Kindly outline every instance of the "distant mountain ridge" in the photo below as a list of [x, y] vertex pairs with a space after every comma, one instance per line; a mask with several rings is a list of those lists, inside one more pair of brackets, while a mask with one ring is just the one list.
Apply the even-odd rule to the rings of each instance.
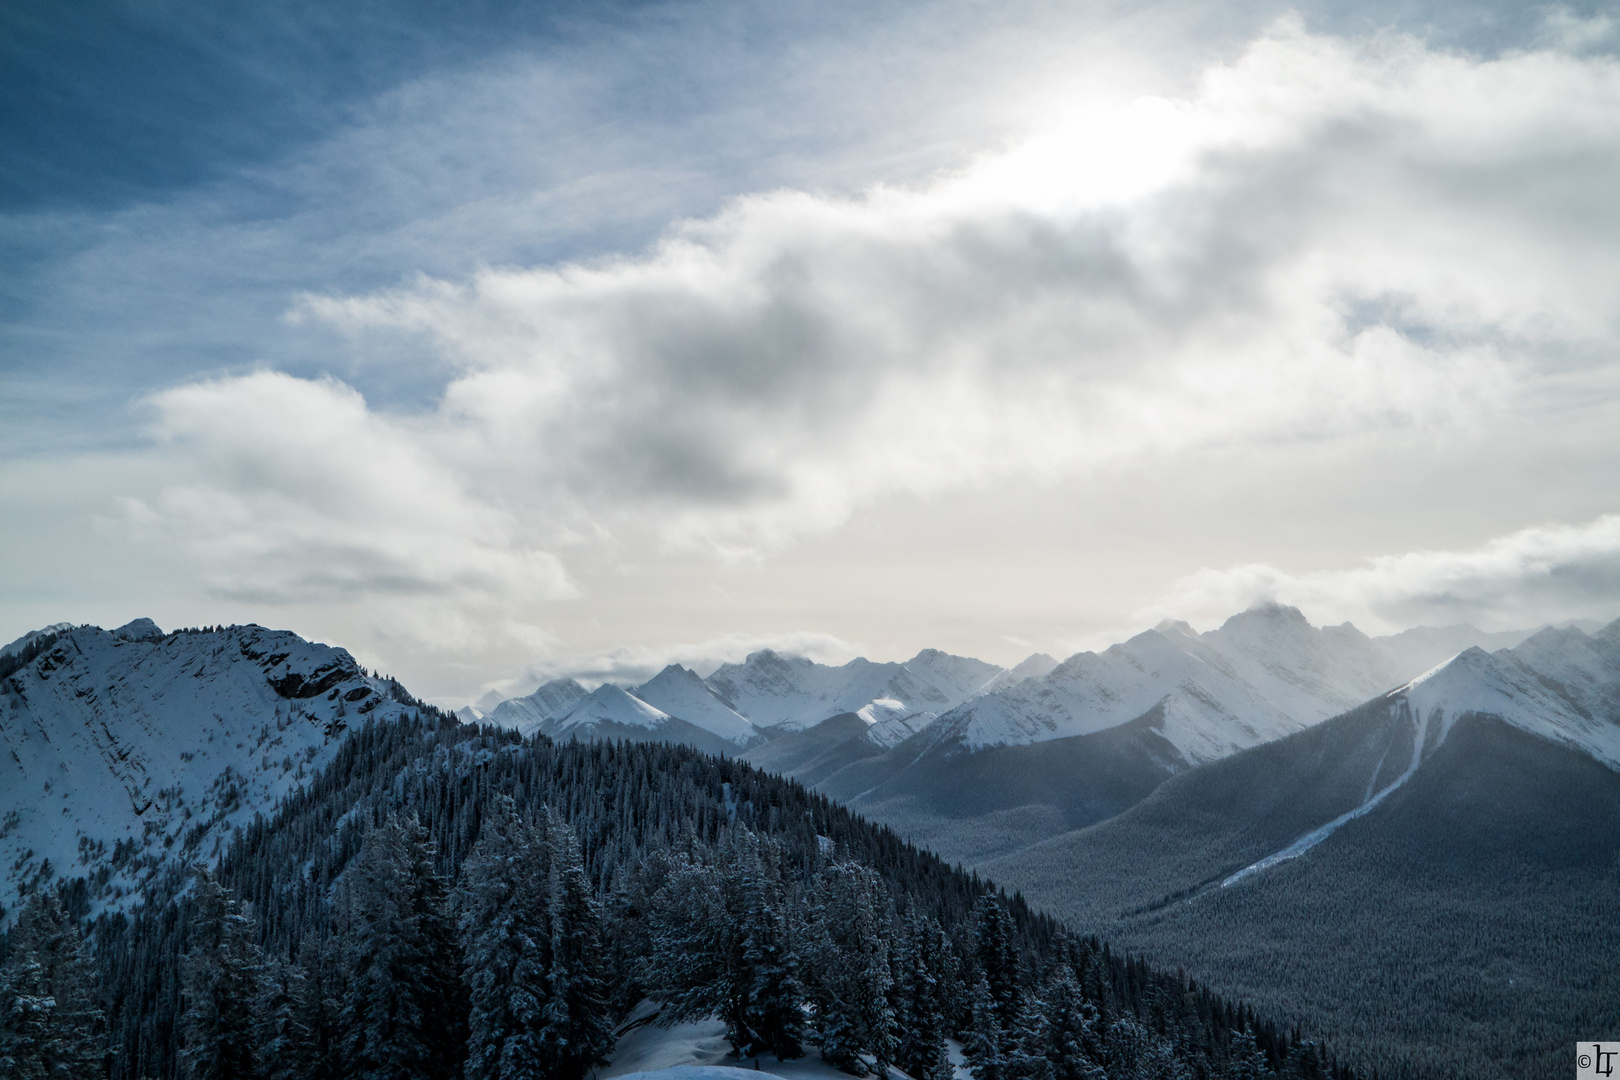
[[0, 664], [0, 905], [15, 911], [20, 888], [61, 875], [87, 877], [93, 907], [120, 906], [155, 876], [195, 858], [212, 857], [233, 829], [253, 820], [328, 761], [345, 729], [369, 719], [388, 720], [419, 709], [396, 682], [366, 673], [347, 651], [254, 625], [166, 634], [144, 618], [109, 632], [92, 626], [46, 628], [7, 647]]
[[1521, 642], [1531, 632], [1487, 633], [1468, 627], [1420, 628], [1374, 640], [1348, 624], [1315, 628], [1296, 608], [1264, 603], [1203, 634], [1171, 620], [1098, 653], [1080, 652], [1061, 662], [1038, 653], [1011, 670], [927, 648], [901, 664], [859, 659], [831, 666], [766, 649], [715, 670], [706, 680], [678, 664], [623, 692], [664, 716], [656, 721], [569, 715], [586, 707], [587, 690], [572, 679], [553, 680], [527, 696], [502, 702], [486, 718], [504, 726], [566, 738], [621, 738], [681, 742], [714, 752], [733, 754], [800, 780], [928, 843], [951, 858], [985, 858], [1120, 813], [1178, 772], [1302, 730], [1406, 681], [1471, 643]]

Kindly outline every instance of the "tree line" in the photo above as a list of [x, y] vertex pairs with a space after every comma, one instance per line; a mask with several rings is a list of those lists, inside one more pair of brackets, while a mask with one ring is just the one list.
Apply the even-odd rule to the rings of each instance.
[[[813, 1052], [855, 1076], [952, 1077], [946, 1040], [958, 1042], [975, 1080], [1177, 1080], [1354, 1075], [1318, 1045], [1196, 985], [1114, 952], [790, 782], [680, 747], [621, 743], [554, 743], [430, 717], [359, 730], [320, 778], [240, 835], [218, 867], [169, 880], [170, 897], [91, 922], [92, 955], [59, 898], [36, 898], [13, 933], [0, 976], [0, 1076], [209, 1077], [518, 1080], [580, 1080], [609, 1062], [626, 1017], [652, 1015], [657, 1025], [715, 1016], [737, 1056], [789, 1059]], [[22, 972], [41, 954], [46, 924], [61, 926], [57, 955], [76, 955], [81, 1004], [51, 1017], [78, 1047], [75, 1070], [52, 1072], [13, 1033]]]

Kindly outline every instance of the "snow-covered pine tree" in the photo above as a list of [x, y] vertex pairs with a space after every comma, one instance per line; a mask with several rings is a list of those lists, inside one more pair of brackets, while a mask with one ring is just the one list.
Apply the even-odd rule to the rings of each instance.
[[101, 1068], [104, 1052], [103, 1015], [96, 1001], [95, 975], [88, 949], [54, 891], [35, 891], [21, 913], [11, 939], [11, 954], [0, 971], [0, 1077], [79, 1077]]
[[888, 1000], [890, 981], [888, 946], [893, 920], [891, 899], [881, 879], [867, 867], [853, 862], [835, 862], [822, 869], [815, 879], [809, 913], [809, 927], [814, 972], [813, 991], [822, 1057], [830, 1063], [857, 1076], [866, 1076], [867, 1068], [860, 1056], [863, 1052], [873, 1056], [875, 1073], [882, 1080], [895, 1060], [896, 1038], [893, 1013]]
[[460, 1000], [452, 981], [456, 969], [440, 883], [432, 871], [425, 833], [416, 822], [390, 819], [372, 830], [343, 880], [339, 904], [346, 988], [339, 1014], [340, 1039], [339, 1054], [344, 1075], [359, 1080], [449, 1080], [460, 1071]]
[[981, 972], [974, 986], [971, 995], [971, 1028], [965, 1033], [964, 1056], [974, 1080], [1008, 1080], [1007, 1051], [1008, 1034], [1003, 1024], [1002, 1013], [994, 996], [988, 978]]
[[252, 1013], [257, 992], [260, 958], [253, 922], [214, 877], [209, 867], [200, 864], [195, 870], [188, 931], [189, 950], [181, 963], [184, 1010], [180, 1021], [183, 1043], [179, 1056], [181, 1074], [191, 1080], [237, 1080], [252, 1075], [255, 1067]]
[[897, 1029], [896, 1064], [915, 1080], [950, 1080], [954, 1073], [947, 1054], [943, 991], [940, 977], [947, 947], [943, 932], [934, 920], [921, 917], [911, 910], [907, 916], [897, 962]]
[[1035, 995], [1026, 993], [1021, 1003], [1021, 1009], [1016, 1026], [1008, 1033], [1006, 1067], [1007, 1080], [1054, 1080], [1054, 1070], [1049, 1056], [1050, 1036], [1045, 1002]]
[[1259, 1049], [1253, 1030], [1247, 1026], [1242, 1030], [1232, 1032], [1230, 1056], [1222, 1075], [1223, 1080], [1265, 1080], [1273, 1075], [1264, 1053]]
[[606, 1064], [615, 1039], [603, 974], [600, 920], [573, 829], [547, 806], [544, 826], [549, 855], [549, 917], [551, 965], [544, 1014], [542, 1059], [547, 1064], [546, 1080], [580, 1080], [595, 1067]]
[[309, 1026], [311, 985], [307, 974], [296, 965], [271, 957], [262, 964], [253, 1021], [258, 1080], [309, 1080], [315, 1069], [315, 1051], [314, 1036]]
[[746, 1029], [750, 1042], [741, 1051], [754, 1056], [771, 1052], [780, 1062], [802, 1057], [804, 992], [799, 977], [799, 960], [791, 944], [777, 861], [776, 846], [745, 829], [734, 832], [726, 866], [727, 906], [736, 921], [739, 935], [734, 952], [740, 969], [737, 980], [742, 994], [742, 1027]]
[[713, 867], [682, 852], [657, 868], [665, 879], [653, 893], [647, 919], [651, 948], [642, 975], [649, 993], [665, 1003], [657, 1022], [662, 1026], [718, 1015], [727, 1025], [726, 1038], [737, 1051], [749, 1040], [740, 1004], [746, 998], [736, 983], [736, 972], [732, 963], [734, 932], [724, 900], [723, 876]]
[[974, 909], [973, 934], [976, 960], [998, 1013], [1000, 1026], [1004, 1032], [1010, 1032], [1018, 1026], [1023, 1012], [1023, 990], [1020, 961], [1016, 941], [1016, 927], [1004, 898], [993, 894], [986, 894], [980, 898]]
[[464, 868], [456, 899], [463, 960], [463, 977], [470, 993], [465, 1080], [538, 1080], [547, 1075], [542, 1057], [551, 945], [548, 908], [549, 867], [545, 845], [533, 826], [521, 819], [510, 796], [497, 796], [483, 819], [480, 835]]
[[1048, 1048], [1053, 1080], [1108, 1080], [1100, 1064], [1102, 1049], [1099, 1012], [1093, 1004], [1083, 998], [1080, 986], [1068, 971], [1064, 971], [1045, 984], [1042, 995], [1046, 1010]]

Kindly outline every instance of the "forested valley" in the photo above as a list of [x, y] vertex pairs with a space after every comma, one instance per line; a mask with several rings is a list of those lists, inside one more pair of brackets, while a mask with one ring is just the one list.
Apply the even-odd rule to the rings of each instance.
[[651, 1023], [718, 1016], [739, 1059], [819, 1055], [852, 1075], [947, 1080], [946, 1039], [958, 1039], [975, 1080], [1109, 1080], [1357, 1077], [1350, 1060], [1190, 981], [1115, 952], [799, 786], [736, 761], [673, 745], [553, 741], [465, 725], [425, 708], [421, 719], [367, 726], [351, 735], [330, 767], [277, 811], [239, 834], [219, 866], [175, 873], [142, 908], [90, 918], [83, 884], [35, 894], [6, 939], [0, 975], [0, 1077], [223, 1078], [338, 1080], [585, 1078], [610, 1061], [623, 1020], [646, 998], [662, 1003]]

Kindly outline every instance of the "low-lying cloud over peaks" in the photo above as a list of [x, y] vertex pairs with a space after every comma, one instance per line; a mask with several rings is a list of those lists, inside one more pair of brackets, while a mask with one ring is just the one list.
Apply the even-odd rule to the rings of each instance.
[[1144, 617], [1168, 613], [1208, 625], [1256, 603], [1271, 601], [1297, 606], [1320, 623], [1348, 620], [1373, 633], [1418, 626], [1469, 623], [1483, 629], [1514, 629], [1580, 617], [1609, 621], [1620, 615], [1620, 514], [1610, 514], [1582, 526], [1550, 525], [1527, 528], [1467, 550], [1414, 552], [1376, 557], [1357, 568], [1292, 574], [1264, 564], [1198, 572], [1177, 583]]

